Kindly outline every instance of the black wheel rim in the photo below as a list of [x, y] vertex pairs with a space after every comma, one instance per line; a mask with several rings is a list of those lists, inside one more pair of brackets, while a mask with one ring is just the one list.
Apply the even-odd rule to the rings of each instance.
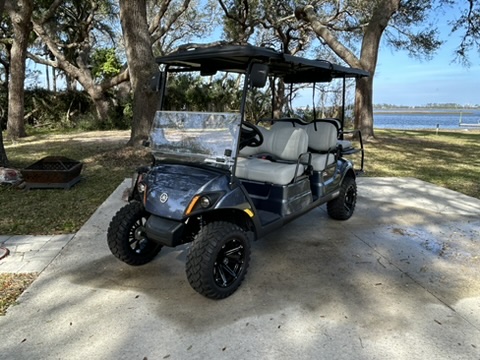
[[353, 211], [354, 209], [355, 204], [356, 200], [356, 194], [355, 187], [353, 186], [349, 186], [351, 187], [348, 187], [346, 192], [345, 193], [344, 205], [347, 212], [349, 213]]
[[215, 261], [213, 270], [214, 280], [217, 286], [222, 288], [226, 288], [233, 284], [240, 276], [244, 268], [245, 258], [246, 254], [245, 249], [242, 243], [235, 239], [233, 239], [223, 245], [218, 254]]
[[145, 229], [145, 224], [147, 220], [146, 217], [142, 217], [138, 218], [133, 225], [130, 230], [129, 235], [129, 245], [133, 252], [140, 254], [144, 252], [147, 247], [149, 241], [146, 236]]

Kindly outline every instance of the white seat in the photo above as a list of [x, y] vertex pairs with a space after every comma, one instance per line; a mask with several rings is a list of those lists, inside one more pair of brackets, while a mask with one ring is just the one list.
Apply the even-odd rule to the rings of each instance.
[[[260, 127], [265, 141], [258, 147], [246, 147], [240, 151], [240, 155], [237, 160], [236, 175], [237, 177], [249, 180], [265, 182], [281, 185], [285, 185], [291, 182], [295, 177], [304, 173], [305, 169], [303, 164], [299, 163], [299, 157], [308, 151], [308, 136], [304, 129], [298, 128], [279, 128], [270, 130]], [[262, 155], [267, 155], [272, 157], [276, 161], [272, 161], [266, 158], [262, 158]]]
[[353, 148], [352, 142], [348, 140], [337, 140], [337, 144], [340, 146], [341, 150], [348, 150]]
[[239, 157], [237, 160], [236, 175], [240, 178], [249, 180], [265, 182], [280, 185], [285, 185], [290, 183], [294, 179], [295, 175], [298, 176], [302, 175], [304, 171], [304, 166], [300, 164], [297, 168], [297, 164], [278, 162], [273, 162], [269, 160], [254, 157], [250, 158], [243, 158]]
[[[339, 146], [341, 150], [348, 150], [353, 148], [352, 142], [348, 140], [342, 140], [338, 139], [337, 141], [337, 145]], [[331, 121], [332, 121], [336, 123], [337, 129], [341, 129], [341, 122], [339, 119], [333, 118], [328, 118], [324, 120]]]
[[327, 122], [315, 122], [307, 124], [306, 128], [309, 140], [308, 144], [310, 149], [313, 150], [311, 164], [314, 171], [321, 171], [325, 169], [330, 165], [335, 163], [336, 159], [335, 153], [337, 145], [337, 129], [334, 124]]

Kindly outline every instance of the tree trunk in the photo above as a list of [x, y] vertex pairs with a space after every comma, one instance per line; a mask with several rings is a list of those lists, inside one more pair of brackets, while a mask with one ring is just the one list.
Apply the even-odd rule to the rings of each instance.
[[86, 82], [84, 87], [86, 91], [92, 100], [95, 108], [95, 115], [100, 123], [104, 122], [108, 119], [109, 115], [110, 103], [105, 93], [102, 88], [96, 85], [91, 82]]
[[133, 94], [133, 118], [131, 136], [128, 144], [132, 146], [141, 144], [142, 140], [147, 139], [151, 124], [159, 103], [159, 95], [150, 89], [150, 81], [151, 77], [158, 69], [152, 50], [152, 44], [147, 22], [146, 5], [146, 0], [130, 1], [132, 0], [120, 0], [120, 17], [122, 28]]
[[31, 0], [23, 0], [18, 2], [19, 8], [9, 8], [8, 12], [12, 21], [15, 39], [12, 47], [10, 68], [11, 76], [9, 83], [8, 108], [8, 115], [7, 128], [9, 135], [14, 139], [26, 136], [24, 121], [24, 86], [26, 67], [26, 59], [29, 36], [32, 29], [31, 18], [33, 7]]
[[57, 94], [57, 81], [56, 76], [57, 76], [55, 67], [52, 67], [52, 76], [53, 92], [55, 94]]
[[383, 33], [393, 15], [398, 11], [400, 0], [383, 0], [376, 5], [363, 37], [360, 58], [361, 67], [370, 72], [370, 77], [357, 80], [356, 88], [355, 107], [355, 128], [361, 130], [363, 138], [374, 137], [373, 100], [373, 80], [377, 64], [379, 47]]
[[109, 101], [106, 97], [104, 93], [103, 92], [101, 97], [98, 97], [92, 98], [95, 108], [96, 116], [100, 123], [102, 123], [109, 119], [110, 102]]
[[354, 128], [360, 130], [363, 138], [367, 139], [374, 136], [373, 123], [373, 100], [372, 96], [373, 92], [373, 77], [369, 77], [367, 78], [357, 79], [356, 85], [355, 100], [355, 111]]
[[283, 113], [284, 107], [284, 105], [290, 100], [285, 98], [285, 84], [281, 79], [277, 81], [277, 86], [276, 86], [272, 89], [275, 93], [274, 102], [272, 111], [274, 120], [275, 119], [280, 119]]
[[0, 167], [7, 167], [9, 164], [8, 158], [4, 147], [3, 140], [3, 127], [1, 119], [0, 122]]
[[[9, 163], [3, 142], [3, 126], [1, 118], [0, 120], [0, 167], [6, 167], [10, 164]], [[0, 0], [0, 19], [3, 15], [3, 11], [5, 3], [5, 0]]]
[[49, 66], [47, 65], [45, 65], [45, 71], [47, 86], [48, 91], [52, 90], [50, 88], [50, 81]]

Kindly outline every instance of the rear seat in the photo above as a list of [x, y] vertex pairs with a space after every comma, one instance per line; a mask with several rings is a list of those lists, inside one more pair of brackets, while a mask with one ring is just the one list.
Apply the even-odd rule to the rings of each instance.
[[[339, 145], [341, 151], [342, 150], [349, 150], [353, 148], [352, 143], [351, 141], [347, 140], [345, 140], [337, 139], [337, 145]], [[337, 128], [337, 132], [340, 132], [341, 127], [341, 123], [339, 119], [333, 118], [326, 118], [320, 120], [323, 121], [335, 123], [335, 124]], [[337, 137], [338, 139], [338, 134]]]
[[336, 161], [338, 143], [337, 142], [337, 128], [333, 123], [325, 122], [314, 122], [308, 124], [306, 128], [309, 139], [309, 148], [312, 152], [312, 159], [311, 164], [314, 171], [323, 171], [330, 165], [334, 164]]
[[308, 137], [308, 147], [312, 154], [311, 164], [314, 171], [321, 171], [326, 169], [330, 165], [334, 164], [336, 161], [336, 155], [338, 142], [337, 138], [338, 130], [334, 123], [330, 122], [314, 122], [303, 125], [296, 123], [285, 121], [274, 122], [272, 129], [285, 128], [303, 128], [306, 130]]
[[301, 155], [307, 153], [308, 149], [308, 136], [305, 130], [301, 128], [285, 127], [272, 128], [272, 131], [259, 126], [264, 138], [262, 145], [258, 147], [246, 147], [240, 151], [240, 155], [237, 160], [236, 175], [237, 177], [249, 180], [265, 182], [281, 185], [285, 185], [304, 173], [305, 169], [305, 165], [300, 162]]

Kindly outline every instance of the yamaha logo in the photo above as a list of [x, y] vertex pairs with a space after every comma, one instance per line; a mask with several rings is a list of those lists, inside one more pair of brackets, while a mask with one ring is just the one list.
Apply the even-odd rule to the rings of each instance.
[[162, 193], [159, 198], [160, 202], [163, 203], [167, 202], [168, 198], [168, 194], [166, 193]]

